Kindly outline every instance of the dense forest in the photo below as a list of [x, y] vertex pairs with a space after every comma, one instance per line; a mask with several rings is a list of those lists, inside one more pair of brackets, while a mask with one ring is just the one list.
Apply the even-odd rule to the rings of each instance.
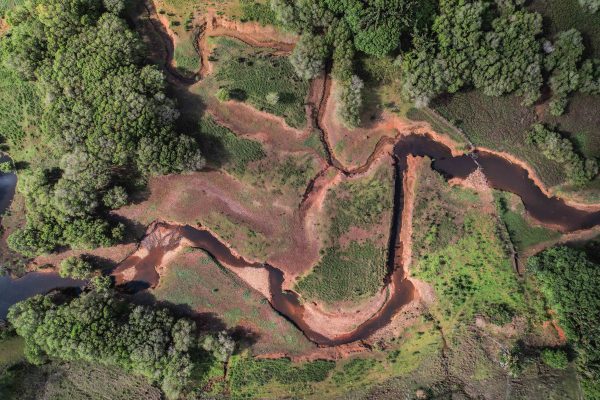
[[18, 190], [25, 197], [27, 209], [27, 225], [10, 236], [9, 243], [13, 249], [30, 256], [51, 251], [60, 246], [69, 245], [76, 248], [107, 246], [123, 239], [123, 226], [108, 218], [108, 211], [127, 204], [132, 183], [151, 175], [196, 170], [204, 166], [204, 159], [193, 139], [174, 130], [173, 124], [178, 114], [173, 102], [165, 94], [164, 76], [156, 67], [144, 64], [144, 49], [138, 37], [119, 16], [124, 6], [124, 1], [76, 0], [69, 1], [44, 0], [26, 2], [9, 13], [7, 19], [11, 27], [10, 34], [3, 40], [1, 49], [3, 65], [13, 71], [14, 86], [34, 81], [34, 97], [27, 100], [36, 104], [38, 122], [32, 130], [17, 130], [1, 132], [12, 149], [25, 147], [31, 153], [26, 160], [30, 166], [20, 172]]

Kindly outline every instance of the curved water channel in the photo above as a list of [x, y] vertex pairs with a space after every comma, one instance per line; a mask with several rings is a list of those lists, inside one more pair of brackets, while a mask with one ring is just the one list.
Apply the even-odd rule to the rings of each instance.
[[[498, 155], [481, 151], [477, 151], [469, 155], [453, 157], [449, 148], [428, 136], [420, 135], [409, 135], [399, 139], [394, 148], [394, 155], [396, 159], [396, 172], [393, 219], [388, 258], [388, 273], [383, 290], [389, 290], [389, 296], [383, 307], [373, 316], [350, 333], [331, 338], [325, 337], [310, 327], [304, 320], [305, 309], [297, 293], [282, 290], [284, 276], [282, 271], [268, 264], [251, 263], [233, 254], [227, 246], [207, 231], [187, 226], [172, 226], [195, 247], [203, 249], [221, 263], [231, 268], [257, 268], [266, 269], [269, 275], [269, 286], [272, 307], [302, 330], [309, 339], [320, 345], [333, 346], [365, 339], [382, 327], [388, 324], [397, 313], [414, 298], [415, 289], [411, 282], [406, 279], [402, 265], [394, 265], [395, 251], [402, 246], [398, 241], [401, 228], [401, 215], [404, 202], [402, 183], [408, 155], [427, 156], [433, 159], [432, 168], [449, 178], [464, 178], [480, 166], [490, 185], [494, 188], [514, 193], [520, 197], [529, 215], [542, 223], [552, 225], [566, 232], [590, 228], [600, 224], [600, 211], [592, 212], [581, 210], [570, 206], [560, 199], [546, 196], [529, 176], [527, 170]], [[36, 293], [43, 293], [58, 287], [79, 286], [81, 282], [61, 279], [56, 274], [35, 272], [18, 279], [0, 277], [0, 318], [4, 317], [7, 307]], [[151, 249], [145, 257], [130, 256], [116, 270], [122, 270], [135, 265], [136, 272], [130, 287], [138, 289], [156, 285], [159, 277], [154, 267], [159, 265], [164, 253], [177, 244], [172, 244]], [[0, 176], [0, 213], [8, 206], [14, 192], [16, 176]], [[185, 79], [173, 71], [170, 64], [172, 49], [167, 45], [165, 66], [168, 73], [181, 83], [191, 85], [196, 79]], [[326, 140], [324, 140], [331, 165], [336, 166]], [[318, 107], [317, 121], [322, 108]], [[150, 15], [155, 10], [145, 9]], [[164, 41], [170, 41], [167, 35]]]
[[[284, 276], [282, 271], [268, 264], [252, 263], [232, 253], [231, 249], [208, 231], [188, 226], [176, 226], [166, 225], [167, 230], [177, 230], [179, 235], [189, 241], [193, 247], [203, 249], [222, 264], [232, 269], [243, 268], [260, 268], [268, 272], [272, 307], [302, 330], [309, 339], [320, 345], [331, 346], [354, 342], [365, 339], [379, 329], [387, 325], [402, 308], [413, 300], [415, 290], [413, 284], [406, 279], [401, 265], [394, 265], [395, 252], [402, 244], [398, 243], [404, 199], [402, 184], [408, 156], [426, 156], [432, 158], [432, 168], [448, 178], [465, 178], [480, 165], [490, 184], [494, 188], [509, 191], [520, 196], [528, 212], [540, 222], [560, 226], [565, 232], [589, 228], [600, 224], [600, 212], [587, 212], [571, 207], [561, 200], [554, 197], [547, 197], [529, 176], [525, 169], [491, 153], [477, 152], [473, 154], [453, 157], [449, 148], [428, 136], [420, 135], [410, 135], [400, 138], [394, 149], [397, 170], [391, 244], [388, 256], [389, 273], [386, 279], [384, 290], [389, 290], [389, 295], [385, 304], [376, 314], [359, 326], [352, 332], [332, 338], [325, 337], [306, 323], [304, 319], [305, 309], [298, 294], [292, 291], [284, 291], [282, 287]], [[135, 266], [136, 272], [133, 281], [134, 288], [141, 283], [146, 287], [157, 285], [159, 276], [154, 267], [159, 264], [166, 251], [176, 248], [178, 243], [172, 242], [168, 245], [152, 248], [144, 258], [130, 257], [117, 269], [122, 270]]]

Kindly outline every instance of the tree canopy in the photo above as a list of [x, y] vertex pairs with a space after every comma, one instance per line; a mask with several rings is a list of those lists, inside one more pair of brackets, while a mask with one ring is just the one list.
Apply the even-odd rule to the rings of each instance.
[[144, 65], [144, 48], [138, 37], [117, 14], [123, 10], [123, 1], [77, 0], [29, 0], [9, 13], [10, 33], [2, 42], [2, 61], [24, 80], [33, 81], [38, 90], [42, 110], [36, 140], [46, 143], [50, 153], [46, 157], [51, 161], [42, 165], [32, 165], [30, 169], [20, 173], [18, 189], [25, 197], [27, 208], [27, 226], [12, 235], [9, 242], [15, 250], [28, 255], [51, 251], [57, 246], [90, 247], [110, 245], [122, 239], [122, 228], [108, 220], [107, 211], [127, 204], [128, 192], [120, 182], [131, 178], [201, 169], [205, 161], [192, 137], [176, 133], [173, 126], [178, 114], [173, 101], [165, 95], [164, 77], [156, 67]]
[[549, 249], [529, 259], [527, 268], [532, 271], [537, 279], [541, 284], [541, 289], [547, 298], [550, 306], [557, 313], [560, 325], [564, 330], [567, 337], [577, 350], [579, 367], [582, 373], [582, 385], [587, 398], [599, 398], [600, 390], [600, 294], [597, 289], [600, 284], [600, 266], [589, 259], [584, 251], [562, 246]]
[[59, 302], [51, 295], [38, 295], [16, 304], [9, 311], [8, 319], [18, 334], [25, 339], [25, 354], [30, 362], [40, 364], [48, 357], [69, 361], [81, 360], [91, 362], [118, 366], [126, 370], [145, 377], [152, 382], [158, 382], [169, 398], [176, 398], [187, 383], [192, 369], [190, 350], [194, 337], [194, 326], [190, 321], [173, 317], [166, 310], [130, 305], [121, 301], [110, 291], [89, 292], [67, 302]]

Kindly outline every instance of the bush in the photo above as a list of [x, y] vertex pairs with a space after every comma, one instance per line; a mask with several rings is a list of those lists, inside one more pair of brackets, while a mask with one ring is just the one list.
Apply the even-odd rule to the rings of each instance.
[[229, 90], [225, 88], [220, 88], [216, 93], [216, 97], [219, 101], [224, 102], [229, 101], [231, 98], [230, 90]]
[[72, 256], [63, 260], [60, 264], [59, 268], [59, 272], [60, 276], [64, 278], [83, 279], [88, 279], [92, 273], [94, 269], [93, 265], [82, 256], [76, 257]]
[[531, 145], [535, 145], [543, 153], [546, 158], [564, 165], [567, 173], [568, 179], [571, 183], [577, 186], [581, 186], [594, 179], [598, 172], [598, 165], [595, 159], [585, 159], [576, 153], [570, 140], [562, 137], [559, 133], [549, 129], [541, 124], [534, 124], [531, 130], [526, 133], [526, 142]]
[[269, 92], [266, 96], [265, 98], [268, 104], [269, 103], [271, 105], [275, 105], [279, 102], [280, 98], [279, 94], [276, 92]]
[[563, 370], [567, 368], [568, 364], [568, 359], [567, 355], [565, 351], [561, 349], [544, 349], [541, 353], [541, 358], [543, 362], [551, 368]]
[[580, 5], [587, 10], [592, 13], [596, 13], [600, 8], [600, 0], [579, 0]]
[[360, 114], [362, 103], [362, 91], [364, 84], [362, 80], [357, 76], [353, 75], [350, 81], [345, 82], [341, 82], [337, 111], [339, 119], [349, 128], [354, 128], [360, 126]]

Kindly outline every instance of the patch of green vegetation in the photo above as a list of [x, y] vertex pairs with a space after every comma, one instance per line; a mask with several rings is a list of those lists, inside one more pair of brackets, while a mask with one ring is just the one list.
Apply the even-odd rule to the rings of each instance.
[[333, 238], [338, 238], [345, 233], [352, 227], [367, 228], [374, 224], [379, 223], [384, 212], [391, 209], [393, 205], [393, 196], [391, 192], [391, 178], [387, 172], [382, 172], [369, 179], [352, 182], [344, 182], [336, 190], [331, 193], [331, 198], [327, 201], [328, 213], [332, 218], [330, 229], [330, 236]]
[[312, 384], [324, 381], [335, 366], [335, 362], [320, 360], [311, 362], [296, 364], [287, 359], [262, 360], [250, 358], [243, 355], [232, 357], [229, 366], [229, 381], [231, 393], [235, 396], [249, 398], [274, 397], [279, 390], [284, 394], [290, 395], [300, 393], [304, 394], [310, 393]]
[[32, 123], [38, 119], [41, 112], [36, 89], [34, 84], [20, 79], [15, 71], [7, 69], [5, 65], [0, 65], [0, 139], [4, 139], [10, 144], [15, 146], [23, 140], [27, 131], [31, 128]]
[[586, 398], [595, 399], [600, 397], [600, 336], [598, 312], [600, 308], [600, 297], [597, 289], [600, 285], [600, 266], [592, 259], [597, 255], [592, 253], [590, 258], [585, 251], [562, 246], [548, 249], [528, 260], [528, 270], [532, 272], [540, 285], [540, 289], [546, 297], [551, 308], [556, 311], [560, 325], [564, 330], [567, 338], [576, 351], [578, 368], [581, 373], [581, 382]]
[[[215, 77], [219, 85], [226, 88], [229, 92], [231, 99], [248, 102], [258, 109], [283, 117], [290, 126], [298, 128], [305, 126], [305, 115], [304, 100], [309, 88], [308, 82], [297, 77], [287, 57], [280, 57], [270, 54], [269, 50], [259, 49], [254, 49], [234, 39], [221, 37], [214, 40], [216, 47], [211, 56], [216, 64], [216, 72]], [[266, 98], [272, 93], [277, 93], [279, 99], [275, 102]]]
[[334, 247], [328, 248], [319, 263], [310, 274], [303, 278], [297, 283], [296, 287], [304, 297], [319, 299], [329, 303], [356, 300], [372, 296], [381, 288], [386, 272], [386, 249], [376, 246], [371, 240], [363, 243], [351, 241], [346, 248]]
[[193, 36], [179, 42], [175, 48], [174, 55], [174, 60], [177, 70], [186, 76], [194, 76], [199, 70], [201, 61], [193, 42]]
[[494, 195], [499, 214], [507, 229], [511, 240], [517, 251], [521, 252], [526, 249], [539, 243], [545, 242], [560, 237], [560, 233], [540, 226], [533, 226], [524, 218], [524, 207], [520, 201], [514, 208], [509, 205], [508, 193], [496, 191]]
[[128, 374], [119, 368], [80, 362], [62, 363], [57, 361], [40, 366], [22, 363], [2, 372], [0, 376], [0, 398], [8, 400], [38, 399], [42, 392], [45, 398], [52, 399], [65, 399], [78, 400], [101, 399], [128, 400], [158, 400], [164, 398], [160, 390], [147, 383], [144, 378]]
[[326, 152], [324, 148], [324, 146], [320, 138], [318, 133], [314, 132], [304, 141], [304, 143], [303, 144], [308, 147], [316, 151], [322, 158], [326, 158]]
[[510, 321], [515, 314], [524, 312], [522, 289], [514, 274], [510, 261], [499, 234], [499, 222], [491, 215], [476, 210], [483, 208], [483, 204], [467, 190], [456, 187], [451, 188], [440, 175], [425, 167], [420, 173], [417, 182], [413, 224], [413, 243], [415, 262], [412, 271], [414, 276], [433, 285], [439, 300], [437, 307], [438, 318], [445, 320], [463, 319], [469, 322], [475, 314], [482, 314], [495, 323], [501, 325]]
[[456, 242], [430, 254], [421, 255], [413, 270], [414, 276], [432, 284], [440, 298], [439, 306], [446, 318], [460, 316], [468, 320], [478, 313], [485, 315], [489, 318], [496, 318], [497, 309], [505, 310], [510, 317], [523, 309], [523, 299], [520, 287], [500, 241], [496, 235], [496, 222], [492, 217], [469, 211], [465, 217], [462, 228], [464, 233]]
[[207, 116], [200, 121], [200, 139], [202, 152], [205, 154], [209, 163], [217, 166], [225, 164], [227, 169], [238, 174], [243, 174], [246, 170], [246, 168], [249, 163], [263, 159], [266, 155], [265, 151], [260, 143], [252, 140], [238, 137], [230, 130], [216, 123], [212, 118]]
[[372, 359], [357, 358], [351, 360], [343, 366], [342, 371], [336, 371], [332, 378], [335, 383], [342, 385], [346, 382], [356, 381], [368, 374], [371, 369], [377, 364], [376, 360]]
[[260, 2], [255, 0], [240, 0], [241, 12], [242, 12], [241, 21], [243, 22], [250, 21], [254, 21], [259, 22], [262, 26], [271, 25], [277, 25], [278, 21], [275, 13], [270, 6], [268, 1], [264, 2]]
[[303, 159], [299, 159], [295, 157], [290, 156], [285, 158], [283, 162], [277, 165], [275, 173], [277, 178], [276, 179], [278, 184], [287, 186], [288, 185], [296, 189], [305, 188], [307, 183], [315, 174], [311, 157], [307, 157]]
[[24, 342], [22, 338], [17, 336], [13, 336], [0, 341], [0, 370], [6, 367], [14, 364], [24, 359]]
[[24, 0], [0, 0], [0, 15], [5, 15], [7, 11], [11, 10], [16, 6], [20, 5], [24, 3]]

